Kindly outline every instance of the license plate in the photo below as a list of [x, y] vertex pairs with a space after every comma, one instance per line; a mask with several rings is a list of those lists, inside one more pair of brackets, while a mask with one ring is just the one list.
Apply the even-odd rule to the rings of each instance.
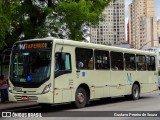
[[23, 96], [20, 98], [24, 101], [28, 101], [29, 99], [29, 97], [27, 96]]
[[13, 87], [13, 91], [22, 91], [22, 87]]

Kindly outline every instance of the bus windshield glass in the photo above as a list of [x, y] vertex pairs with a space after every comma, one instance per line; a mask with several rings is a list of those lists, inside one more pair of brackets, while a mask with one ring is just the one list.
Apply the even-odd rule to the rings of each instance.
[[44, 42], [46, 43], [40, 42], [34, 42], [30, 43], [20, 43], [16, 44], [13, 48], [11, 60], [10, 75], [11, 82], [18, 83], [25, 83], [23, 84], [30, 83], [40, 83], [44, 82], [49, 79], [50, 75], [51, 63], [51, 42]]

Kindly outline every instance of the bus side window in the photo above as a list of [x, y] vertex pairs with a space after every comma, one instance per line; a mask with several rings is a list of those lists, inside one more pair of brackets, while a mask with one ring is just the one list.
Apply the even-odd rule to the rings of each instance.
[[147, 70], [150, 71], [155, 71], [156, 70], [155, 63], [155, 57], [153, 56], [147, 56], [146, 58], [147, 66]]
[[145, 71], [146, 69], [146, 57], [143, 55], [136, 55], [136, 60], [137, 66], [137, 70], [141, 71]]
[[63, 71], [62, 70], [64, 71], [71, 70], [71, 55], [68, 53], [63, 53], [57, 52], [55, 55], [55, 72], [59, 71], [59, 70]]
[[76, 59], [76, 65], [77, 69], [78, 69], [93, 70], [94, 68], [94, 67], [93, 64], [94, 66], [93, 62], [94, 64], [93, 57], [93, 50], [92, 49], [82, 48], [77, 48], [75, 49]]
[[112, 70], [124, 70], [124, 66], [123, 57], [123, 53], [119, 52], [112, 52], [110, 53], [111, 59], [111, 66]]
[[125, 66], [125, 70], [130, 71], [136, 70], [135, 57], [135, 55], [133, 54], [126, 53], [124, 54]]
[[109, 70], [110, 68], [110, 63], [109, 52], [108, 51], [96, 50], [94, 51], [95, 57], [95, 68], [98, 69], [105, 69]]

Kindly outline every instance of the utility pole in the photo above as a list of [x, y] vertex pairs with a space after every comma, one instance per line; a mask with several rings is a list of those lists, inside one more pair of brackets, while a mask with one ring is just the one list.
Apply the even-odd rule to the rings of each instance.
[[139, 50], [140, 50], [149, 43], [151, 42], [158, 41], [160, 40], [152, 40], [147, 42], [145, 44], [139, 48]]

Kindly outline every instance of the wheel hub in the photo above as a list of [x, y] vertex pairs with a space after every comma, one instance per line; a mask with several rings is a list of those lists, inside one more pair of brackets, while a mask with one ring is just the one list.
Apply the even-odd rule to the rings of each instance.
[[135, 88], [134, 93], [134, 95], [137, 99], [139, 92], [138, 88]]
[[79, 103], [83, 103], [84, 101], [84, 97], [83, 93], [78, 93], [77, 97], [79, 102]]

